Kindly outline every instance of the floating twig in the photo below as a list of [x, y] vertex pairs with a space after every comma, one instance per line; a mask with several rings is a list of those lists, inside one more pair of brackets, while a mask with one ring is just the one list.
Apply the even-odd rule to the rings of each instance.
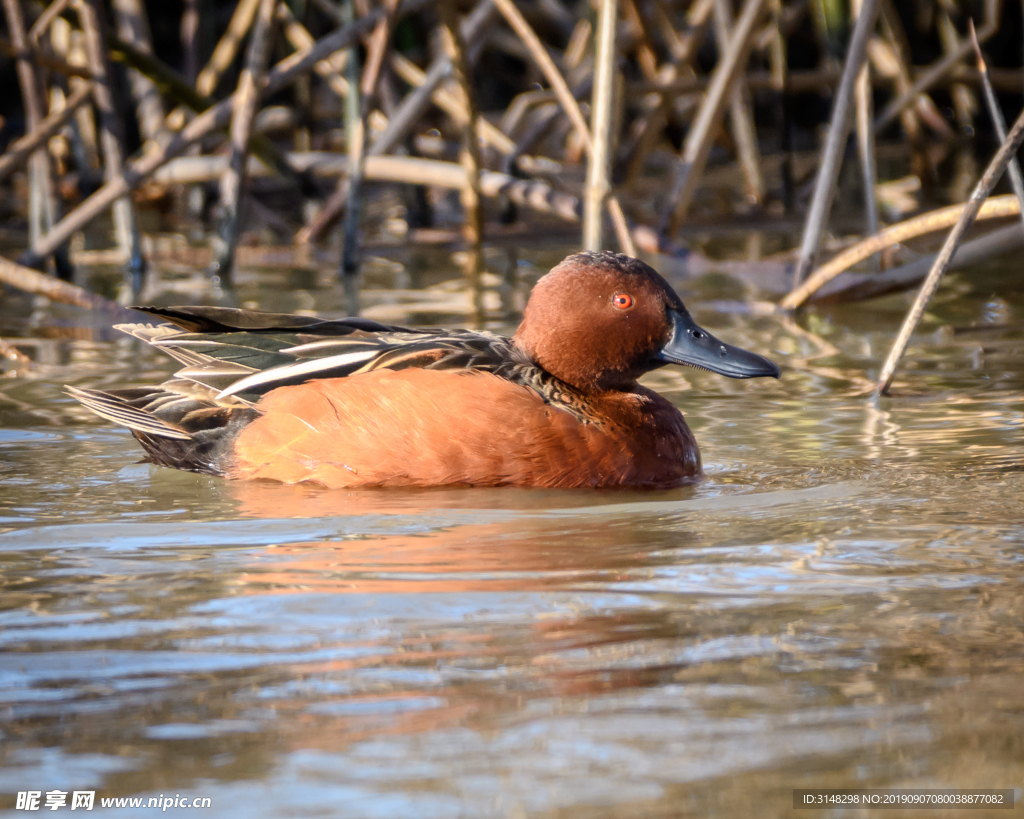
[[877, 387], [879, 394], [888, 394], [898, 364], [914, 331], [961, 241], [983, 205], [989, 193], [1001, 176], [1024, 140], [1024, 112], [1022, 112], [976, 186], [957, 223], [950, 232], [905, 320], [881, 371]]
[[[827, 283], [856, 264], [887, 248], [955, 224], [966, 208], [967, 204], [958, 204], [930, 212], [891, 226], [845, 250], [821, 266], [780, 302], [780, 308], [790, 310], [800, 307]], [[987, 199], [976, 216], [977, 220], [1003, 218], [1019, 214], [1022, 206], [1013, 195], [1008, 194]]]
[[[832, 288], [824, 287], [813, 296], [814, 303], [831, 304], [845, 304], [908, 290], [918, 285], [924, 280], [936, 258], [936, 253], [880, 273], [868, 274], [847, 273], [842, 285]], [[1008, 254], [1024, 247], [1024, 234], [1016, 224], [991, 231], [980, 237], [963, 242], [956, 251], [950, 263], [949, 270], [965, 269], [992, 258]]]
[[114, 302], [74, 285], [31, 269], [0, 256], [0, 283], [31, 294], [43, 296], [53, 301], [110, 314], [121, 319], [138, 316]]

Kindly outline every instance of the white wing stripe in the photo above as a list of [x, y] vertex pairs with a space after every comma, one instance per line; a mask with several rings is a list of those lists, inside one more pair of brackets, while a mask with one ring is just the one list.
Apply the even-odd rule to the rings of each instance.
[[368, 360], [378, 355], [379, 350], [372, 350], [343, 354], [319, 359], [315, 359], [277, 367], [264, 371], [255, 373], [236, 382], [216, 396], [218, 400], [259, 385], [274, 382]]

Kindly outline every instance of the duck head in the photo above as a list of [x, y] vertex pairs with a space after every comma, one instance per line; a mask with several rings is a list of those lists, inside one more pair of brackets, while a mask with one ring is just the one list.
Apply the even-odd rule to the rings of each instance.
[[780, 377], [780, 368], [767, 358], [720, 341], [696, 324], [671, 286], [650, 266], [629, 256], [610, 252], [584, 252], [568, 257], [538, 281], [531, 294], [514, 341], [536, 363], [561, 380], [583, 391], [599, 391], [626, 388], [643, 374], [668, 364], [690, 365], [734, 378]]

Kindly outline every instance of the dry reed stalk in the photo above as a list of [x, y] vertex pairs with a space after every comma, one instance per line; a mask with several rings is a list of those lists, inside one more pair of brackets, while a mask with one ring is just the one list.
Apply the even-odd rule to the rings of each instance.
[[183, 11], [179, 26], [180, 40], [183, 52], [184, 74], [189, 84], [194, 86], [199, 73], [199, 50], [200, 0], [183, 0]]
[[[144, 140], [157, 140], [164, 129], [165, 114], [159, 92], [152, 80], [137, 70], [129, 70], [128, 75], [130, 90], [136, 106], [137, 118], [140, 133]], [[151, 38], [143, 0], [112, 0], [118, 38], [143, 53], [152, 54]]]
[[[355, 116], [346, 121], [355, 127], [348, 132], [349, 144], [350, 173], [347, 180], [348, 186], [341, 261], [341, 271], [347, 282], [357, 276], [361, 265], [359, 238], [359, 229], [365, 169], [365, 158], [367, 121], [376, 92], [380, 73], [390, 37], [391, 22], [398, 0], [386, 0], [386, 15], [378, 23], [369, 40], [366, 63], [359, 84], [358, 97], [350, 92], [348, 109], [355, 109]], [[358, 310], [357, 298], [350, 294], [350, 314], [356, 315]], [[352, 48], [349, 63], [354, 72], [357, 63], [357, 56]], [[357, 293], [355, 282], [351, 282], [349, 290]], [[350, 81], [350, 90], [355, 84]]]
[[[399, 107], [390, 118], [384, 131], [375, 138], [367, 153], [371, 156], [380, 156], [388, 153], [405, 140], [431, 102], [440, 85], [452, 74], [451, 61], [445, 56], [434, 59], [423, 78], [422, 83], [407, 95]], [[297, 232], [295, 242], [308, 243], [316, 240], [337, 218], [346, 201], [347, 188], [343, 183], [323, 204], [307, 225]], [[494, 12], [491, 0], [481, 0], [473, 11], [462, 22], [460, 29], [466, 43], [474, 43], [480, 39]]]
[[468, 115], [460, 130], [460, 163], [465, 173], [465, 182], [460, 192], [460, 196], [464, 214], [463, 237], [468, 247], [468, 255], [465, 272], [474, 284], [478, 286], [483, 269], [483, 258], [482, 245], [484, 222], [480, 184], [481, 159], [477, 134], [478, 115], [469, 74], [470, 67], [466, 43], [461, 35], [453, 0], [440, 0], [438, 6], [441, 22], [441, 30], [443, 46], [452, 67], [452, 77], [460, 90]]
[[196, 77], [195, 86], [198, 93], [204, 96], [212, 96], [223, 74], [235, 60], [241, 43], [251, 27], [260, 4], [260, 0], [239, 0], [230, 20], [227, 28], [219, 40], [206, 64]]
[[[137, 187], [166, 162], [181, 154], [208, 134], [226, 126], [230, 121], [234, 100], [233, 96], [205, 110], [171, 138], [166, 144], [128, 164], [122, 172], [107, 182], [58, 223], [39, 243], [39, 249], [26, 251], [21, 262], [37, 261], [39, 257], [47, 255], [109, 207], [119, 198]], [[319, 40], [311, 47], [295, 53], [277, 63], [267, 74], [262, 93], [270, 94], [287, 86], [300, 75], [312, 69], [314, 65], [340, 49], [346, 47], [368, 33], [383, 12], [375, 10], [352, 25], [332, 32]], [[400, 7], [400, 13], [409, 13], [425, 5], [426, 0], [406, 0]]]
[[[780, 308], [790, 310], [798, 308], [814, 295], [819, 289], [854, 265], [889, 247], [932, 232], [955, 225], [967, 205], [959, 204], [936, 210], [891, 226], [843, 251], [818, 268], [799, 286], [786, 295], [780, 303]], [[1008, 194], [987, 199], [975, 218], [979, 220], [1003, 218], [1021, 213], [1021, 206], [1014, 195]]]
[[23, 48], [19, 48], [10, 41], [0, 38], [0, 52], [15, 60], [26, 59], [33, 65], [41, 69], [47, 69], [69, 77], [76, 77], [84, 79], [92, 79], [92, 73], [87, 68], [74, 65], [62, 59], [44, 53], [33, 45]]
[[875, 26], [879, 9], [879, 0], [864, 0], [857, 18], [845, 58], [842, 78], [835, 95], [826, 143], [823, 149], [811, 204], [806, 220], [800, 249], [793, 276], [794, 287], [802, 281], [813, 266], [828, 220], [838, 181], [840, 167], [849, 132], [851, 108], [857, 79], [865, 59], [867, 42]]
[[[506, 196], [513, 202], [543, 214], [552, 215], [569, 222], [580, 222], [580, 200], [569, 194], [558, 191], [544, 181], [518, 179], [509, 174], [484, 170], [481, 174], [480, 188], [482, 195], [491, 198]], [[371, 180], [460, 190], [466, 183], [465, 171], [460, 164], [417, 157], [387, 155], [383, 156], [367, 155], [365, 168], [366, 178]], [[227, 157], [223, 155], [179, 157], [165, 164], [152, 175], [155, 184], [195, 184], [218, 179], [226, 166]], [[343, 177], [349, 172], [347, 155], [337, 153], [312, 152], [307, 154], [291, 153], [289, 159], [298, 169], [324, 177]], [[269, 176], [271, 171], [264, 165], [250, 156], [248, 172], [251, 177]]]
[[[26, 120], [27, 130], [31, 133], [40, 127], [46, 115], [46, 105], [42, 82], [36, 67], [31, 59], [20, 0], [3, 0], [8, 29], [16, 54], [16, 67]], [[40, 145], [31, 155], [29, 161], [29, 239], [31, 247], [37, 247], [45, 232], [51, 229], [60, 216], [56, 185], [51, 158], [44, 145]], [[67, 277], [70, 273], [70, 266], [67, 261], [66, 248], [61, 248], [55, 255], [55, 262], [60, 273]]]
[[[105, 37], [102, 6], [99, 0], [76, 0], [73, 4], [78, 14], [85, 37], [85, 47], [95, 79], [93, 98], [99, 115], [100, 139], [104, 162], [104, 179], [109, 182], [120, 177], [124, 169], [122, 118], [117, 110], [111, 84], [111, 71]], [[114, 221], [118, 244], [127, 261], [126, 282], [134, 297], [141, 293], [146, 266], [134, 204], [126, 192], [114, 201]]]
[[595, 75], [591, 109], [591, 142], [584, 196], [583, 230], [582, 245], [585, 250], [598, 251], [603, 249], [602, 227], [605, 205], [610, 189], [610, 161], [612, 130], [612, 107], [616, 61], [616, 28], [618, 16], [618, 0], [601, 0], [599, 5], [595, 49]]
[[45, 145], [48, 139], [60, 132], [73, 117], [80, 106], [91, 100], [92, 82], [87, 82], [75, 89], [66, 100], [63, 108], [52, 113], [39, 123], [36, 128], [10, 145], [0, 158], [0, 182], [19, 167], [33, 151]]
[[[630, 187], [641, 173], [648, 155], [660, 137], [668, 121], [670, 109], [674, 99], [666, 93], [654, 98], [649, 92], [645, 104], [647, 110], [634, 125], [634, 133], [638, 135], [635, 144], [626, 154], [631, 158], [625, 174], [623, 186]], [[687, 12], [688, 31], [682, 38], [672, 29], [671, 24], [660, 5], [656, 7], [661, 13], [662, 21], [661, 30], [669, 41], [672, 58], [667, 71], [674, 76], [693, 60], [704, 38], [713, 10], [714, 0], [696, 0]]]
[[[443, 84], [435, 90], [431, 98], [432, 102], [447, 114], [458, 127], [462, 127], [468, 120], [469, 115], [463, 98]], [[516, 145], [503, 131], [484, 118], [478, 118], [478, 138], [482, 143], [491, 147], [503, 154], [511, 154], [515, 149]], [[426, 80], [426, 74], [417, 66], [399, 53], [395, 52], [390, 55], [390, 65], [397, 75], [412, 87], [420, 87]]]
[[744, 6], [728, 46], [722, 54], [714, 70], [708, 91], [686, 138], [670, 194], [662, 210], [659, 232], [665, 239], [677, 230], [686, 214], [706, 164], [716, 132], [724, 113], [731, 89], [744, 68], [752, 43], [755, 27], [768, 0], [745, 0]]
[[[877, 235], [879, 229], [879, 218], [875, 191], [877, 183], [877, 171], [875, 137], [872, 127], [873, 107], [870, 60], [865, 59], [858, 74], [855, 87], [855, 126], [864, 192], [865, 224], [865, 235], [869, 237]], [[855, 15], [860, 15], [863, 11], [863, 0], [855, 0], [852, 10]]]
[[[736, 145], [748, 203], [759, 206], [763, 203], [765, 185], [760, 166], [760, 154], [758, 148], [753, 112], [745, 84], [741, 78], [735, 84], [731, 92], [729, 104], [729, 116]], [[715, 31], [719, 53], [724, 53], [731, 35], [733, 23], [730, 0], [714, 0]]]
[[123, 319], [137, 316], [116, 303], [76, 286], [39, 272], [0, 256], [0, 283], [22, 291], [46, 297], [52, 301], [107, 313]]
[[[432, 62], [427, 71], [423, 84], [407, 95], [390, 119], [387, 129], [375, 139], [369, 151], [371, 155], [382, 155], [388, 153], [405, 140], [431, 102], [434, 92], [451, 74], [451, 64], [447, 57], [439, 57]], [[493, 16], [494, 8], [492, 0], [480, 0], [476, 7], [461, 23], [460, 30], [462, 38], [469, 45], [471, 61], [474, 52]]]
[[31, 359], [20, 351], [13, 345], [1, 338], [0, 339], [0, 359], [5, 359], [12, 362], [16, 365], [25, 366], [31, 365]]
[[[814, 303], [831, 304], [843, 304], [873, 298], [907, 290], [917, 286], [924, 280], [936, 258], [936, 253], [876, 274], [860, 274], [848, 273], [849, 281], [839, 288], [831, 288], [826, 292], [818, 291], [813, 298]], [[1010, 254], [1024, 247], [1024, 234], [1016, 224], [996, 229], [980, 237], [962, 243], [956, 251], [950, 263], [949, 270], [965, 269], [995, 257]]]
[[942, 277], [948, 268], [956, 251], [992, 189], [999, 180], [1024, 140], [1024, 112], [1022, 112], [983, 174], [936, 258], [914, 303], [907, 315], [879, 376], [877, 387], [879, 394], [888, 394], [896, 369], [919, 322]]
[[[973, 135], [974, 131], [973, 122], [974, 114], [980, 110], [973, 89], [963, 83], [955, 82], [950, 85], [950, 96], [956, 120], [962, 133]], [[946, 7], [940, 6], [937, 10], [937, 30], [944, 54], [949, 55], [956, 51], [961, 43], [957, 30]]]
[[[348, 93], [349, 85], [347, 80], [342, 75], [347, 59], [347, 52], [342, 50], [315, 64], [314, 71], [320, 76], [335, 95], [344, 100]], [[284, 27], [285, 37], [294, 50], [299, 51], [310, 47], [315, 43], [315, 39], [302, 24], [295, 19], [287, 4], [282, 2], [278, 5], [277, 14]]]
[[[589, 155], [593, 148], [593, 142], [588, 125], [570, 88], [541, 41], [512, 0], [493, 0], [495, 5], [512, 28], [526, 46], [533, 60], [544, 75], [573, 126], [577, 136]], [[628, 225], [624, 230], [625, 218], [613, 218], [618, 242], [621, 250], [628, 255], [635, 256], [636, 250]], [[621, 207], [614, 193], [608, 193], [607, 198], [610, 208], [615, 208], [621, 215]], [[752, 2], [763, 2], [763, 0], [752, 0]]]
[[[974, 26], [973, 20], [969, 20], [969, 31], [970, 39], [976, 55], [979, 73], [982, 84], [987, 107], [1000, 143], [1006, 140], [1007, 135], [1005, 120], [990, 80], [986, 61], [984, 60]], [[1024, 221], [1024, 180], [1018, 160], [1015, 156], [1010, 162], [1008, 168], [1012, 187], [1021, 207], [1021, 217]]]
[[252, 124], [260, 97], [260, 91], [270, 54], [274, 13], [277, 0], [260, 0], [247, 52], [245, 66], [240, 76], [235, 94], [230, 127], [230, 150], [227, 168], [220, 181], [220, 198], [222, 211], [220, 235], [211, 272], [224, 289], [230, 288], [235, 254], [241, 227], [241, 209], [247, 181], [246, 168]]
[[[875, 132], [880, 132], [895, 120], [904, 109], [917, 100], [918, 96], [928, 90], [971, 53], [974, 46], [967, 40], [960, 43], [955, 50], [945, 56], [918, 75], [914, 81], [884, 108], [875, 121]], [[985, 21], [977, 33], [978, 42], [984, 42], [998, 31], [1000, 0], [986, 0], [985, 9]]]
[[69, 0], [54, 0], [46, 6], [28, 31], [27, 37], [28, 41], [37, 45], [40, 39], [50, 27], [55, 20], [68, 8]]

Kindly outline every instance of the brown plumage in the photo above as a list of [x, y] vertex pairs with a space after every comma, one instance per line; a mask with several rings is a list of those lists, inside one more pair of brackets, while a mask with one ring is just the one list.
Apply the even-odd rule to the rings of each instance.
[[678, 408], [635, 382], [640, 375], [668, 363], [685, 363], [739, 377], [778, 375], [778, 368], [766, 359], [719, 342], [696, 325], [668, 284], [646, 264], [618, 254], [582, 254], [569, 257], [536, 285], [514, 339], [481, 332], [406, 329], [357, 319], [330, 321], [212, 308], [151, 309], [175, 326], [132, 325], [123, 329], [167, 351], [185, 365], [175, 378], [159, 386], [112, 392], [70, 391], [96, 413], [130, 428], [156, 463], [243, 479], [265, 478], [290, 483], [309, 480], [329, 487], [467, 485], [507, 485], [556, 487], [671, 487], [701, 473], [699, 449]]

